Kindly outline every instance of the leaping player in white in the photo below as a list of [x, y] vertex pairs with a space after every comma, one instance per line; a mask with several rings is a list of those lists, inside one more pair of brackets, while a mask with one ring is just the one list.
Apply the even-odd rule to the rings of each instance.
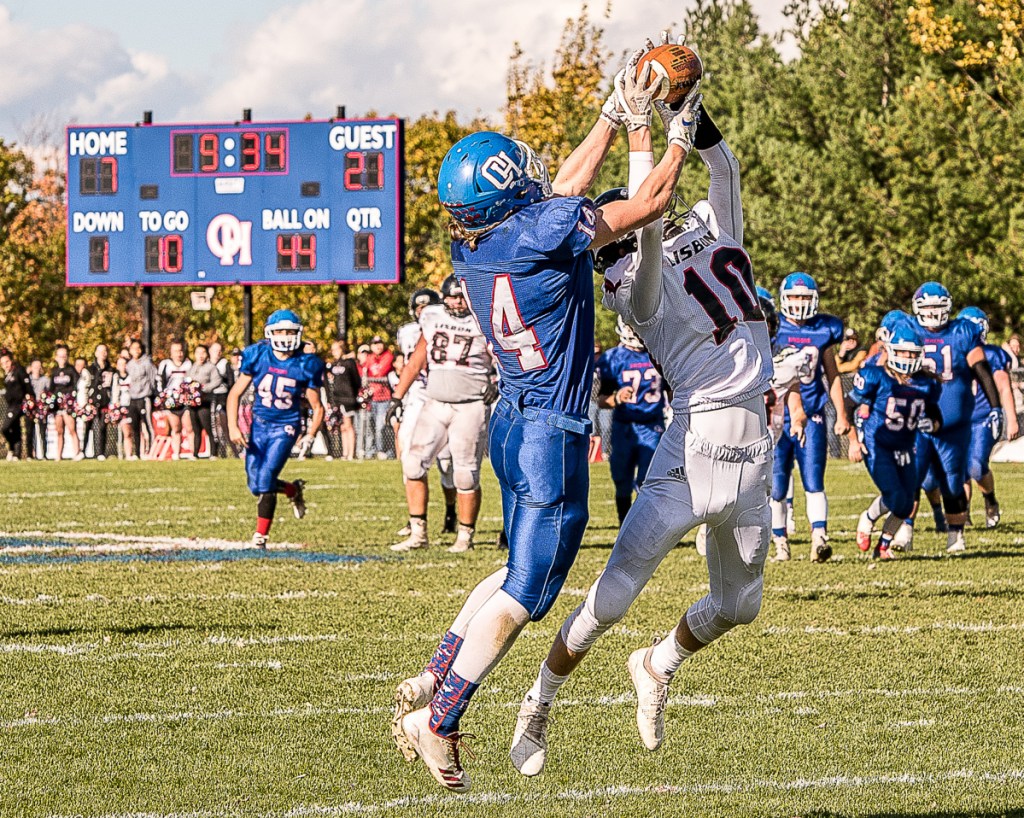
[[[738, 162], [703, 107], [692, 141], [710, 173], [709, 196], [680, 217], [667, 216], [641, 230], [637, 253], [628, 253], [605, 271], [604, 302], [638, 331], [672, 389], [674, 419], [662, 438], [645, 481], [621, 529], [607, 565], [585, 599], [565, 621], [522, 704], [509, 755], [522, 775], [537, 775], [544, 766], [549, 710], [557, 692], [600, 635], [622, 618], [660, 564], [685, 533], [703, 522], [708, 524], [707, 550], [711, 592], [691, 606], [672, 632], [652, 646], [631, 653], [627, 665], [638, 695], [637, 723], [643, 743], [651, 751], [661, 746], [668, 685], [683, 661], [737, 625], [751, 622], [759, 613], [770, 526], [768, 499], [772, 459], [772, 440], [767, 427], [764, 395], [772, 377], [772, 355], [768, 333], [755, 288], [750, 260], [744, 250]], [[630, 128], [629, 193], [633, 196], [654, 165], [648, 119]], [[674, 113], [656, 103], [662, 118]]]

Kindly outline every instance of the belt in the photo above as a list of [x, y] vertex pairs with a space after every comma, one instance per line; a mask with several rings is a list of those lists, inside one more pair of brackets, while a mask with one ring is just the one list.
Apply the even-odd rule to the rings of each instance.
[[592, 428], [592, 424], [588, 417], [578, 417], [551, 410], [534, 407], [522, 406], [522, 395], [520, 394], [514, 403], [505, 399], [501, 401], [528, 420], [538, 422], [573, 433], [583, 435], [590, 435]]

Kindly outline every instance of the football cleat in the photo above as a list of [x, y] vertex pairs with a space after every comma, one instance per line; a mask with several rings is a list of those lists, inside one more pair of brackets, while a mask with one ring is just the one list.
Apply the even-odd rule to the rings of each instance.
[[873, 529], [873, 524], [868, 516], [867, 511], [861, 513], [856, 531], [857, 545], [861, 552], [867, 552], [871, 547], [871, 536]]
[[304, 501], [304, 487], [307, 481], [298, 479], [292, 482], [295, 489], [293, 496], [289, 499], [293, 507], [293, 512], [296, 519], [301, 519], [305, 516], [306, 510], [306, 505]]
[[875, 547], [872, 554], [872, 559], [879, 559], [884, 561], [896, 559], [890, 544], [885, 544], [880, 541]]
[[408, 714], [401, 721], [401, 728], [407, 742], [416, 754], [425, 764], [433, 777], [445, 788], [454, 792], [468, 792], [471, 788], [471, 782], [468, 774], [462, 767], [460, 760], [460, 743], [463, 734], [455, 734], [449, 737], [441, 737], [432, 732], [429, 726], [431, 711], [429, 707], [423, 707]]
[[706, 556], [707, 550], [707, 524], [702, 524], [698, 529], [696, 534], [695, 545], [698, 555], [703, 557]]
[[428, 706], [437, 690], [437, 681], [432, 673], [425, 671], [401, 682], [395, 692], [395, 708], [391, 724], [392, 736], [398, 749], [406, 760], [410, 762], [415, 761], [417, 755], [416, 751], [408, 741], [402, 728], [402, 721], [407, 714]]
[[396, 532], [396, 536], [402, 538], [407, 538], [411, 535], [412, 529], [408, 523]]
[[947, 537], [947, 544], [946, 553], [950, 554], [966, 552], [966, 546], [962, 529], [957, 531], [949, 531]]
[[899, 552], [908, 552], [913, 550], [913, 546], [914, 528], [904, 522], [897, 531], [891, 544], [891, 550]]
[[810, 556], [812, 562], [821, 563], [827, 562], [831, 557], [833, 553], [833, 549], [829, 543], [829, 539], [825, 530], [820, 528], [812, 530], [812, 540]]
[[1001, 518], [1000, 508], [998, 502], [993, 502], [990, 504], [986, 498], [985, 506], [986, 528], [992, 529], [997, 526]]
[[775, 547], [775, 555], [772, 561], [779, 562], [789, 561], [791, 557], [789, 542], [787, 538], [783, 536], [774, 536], [773, 540]]
[[643, 743], [648, 750], [655, 751], [661, 746], [664, 734], [664, 713], [667, 702], [669, 687], [668, 682], [659, 680], [649, 668], [649, 655], [652, 648], [641, 648], [630, 654], [627, 664], [638, 698], [636, 718], [638, 730]]
[[411, 532], [408, 538], [391, 546], [390, 549], [396, 552], [404, 552], [424, 548], [429, 546], [426, 530], [426, 521], [422, 519], [412, 519], [410, 522]]
[[266, 550], [268, 541], [268, 536], [257, 532], [253, 536], [251, 543], [253, 547], [263, 550]]
[[474, 549], [474, 529], [460, 524], [458, 528], [458, 533], [455, 543], [446, 550], [450, 553], [462, 553]]
[[551, 705], [533, 699], [528, 693], [522, 703], [518, 714], [510, 752], [510, 757], [515, 767], [522, 775], [530, 777], [539, 774], [544, 768], [547, 744], [547, 730]]

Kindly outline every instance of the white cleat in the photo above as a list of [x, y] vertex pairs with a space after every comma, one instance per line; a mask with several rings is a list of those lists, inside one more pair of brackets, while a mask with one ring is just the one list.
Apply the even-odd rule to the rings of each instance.
[[474, 549], [474, 529], [460, 524], [458, 528], [458, 531], [455, 543], [446, 550], [451, 553], [463, 553]]
[[822, 563], [826, 562], [831, 558], [833, 551], [826, 532], [822, 529], [812, 529], [812, 540], [810, 554], [811, 561], [817, 563]]
[[913, 550], [914, 527], [908, 525], [904, 522], [897, 531], [894, 537], [891, 546], [891, 550], [899, 552], [909, 552]]
[[427, 536], [426, 525], [426, 521], [421, 519], [411, 519], [410, 524], [411, 534], [404, 540], [389, 547], [391, 550], [397, 552], [406, 552], [428, 547], [429, 543]]
[[873, 524], [868, 516], [867, 511], [861, 512], [856, 531], [856, 540], [858, 548], [861, 552], [868, 552], [871, 548], [871, 539], [873, 531]]
[[306, 505], [304, 501], [304, 488], [307, 481], [300, 479], [296, 479], [293, 484], [295, 487], [295, 492], [290, 501], [293, 507], [293, 512], [296, 519], [301, 519], [305, 516], [306, 510]]
[[773, 540], [775, 547], [775, 555], [773, 559], [774, 562], [783, 562], [791, 560], [790, 546], [787, 538], [783, 536], [774, 536]]
[[531, 777], [540, 773], [544, 769], [547, 745], [547, 729], [551, 705], [533, 699], [528, 693], [522, 703], [518, 714], [510, 752], [510, 757], [517, 770], [524, 776]]
[[416, 761], [417, 753], [407, 739], [402, 727], [402, 719], [411, 712], [427, 707], [435, 694], [437, 689], [436, 680], [432, 673], [425, 671], [418, 675], [407, 679], [400, 683], [394, 695], [395, 709], [391, 725], [392, 735], [398, 749], [408, 762]]
[[268, 536], [257, 532], [253, 536], [251, 543], [253, 547], [263, 550], [267, 550]]
[[946, 553], [951, 554], [966, 552], [966, 546], [962, 530], [956, 531], [950, 530], [947, 535], [947, 544]]
[[627, 664], [637, 695], [638, 702], [636, 716], [638, 730], [643, 743], [648, 750], [655, 751], [661, 746], [664, 734], [664, 713], [668, 698], [669, 684], [656, 678], [649, 667], [649, 655], [652, 648], [641, 648], [630, 654]]
[[459, 737], [444, 738], [436, 735], [429, 728], [431, 712], [429, 707], [424, 707], [405, 716], [401, 722], [401, 727], [407, 741], [416, 754], [426, 765], [431, 774], [445, 789], [455, 792], [468, 792], [471, 787], [470, 777], [461, 765], [459, 755]]
[[695, 541], [695, 545], [698, 555], [704, 557], [707, 553], [707, 524], [702, 524], [698, 529]]
[[407, 538], [411, 535], [412, 531], [411, 527], [408, 523], [396, 532], [396, 536], [400, 538]]

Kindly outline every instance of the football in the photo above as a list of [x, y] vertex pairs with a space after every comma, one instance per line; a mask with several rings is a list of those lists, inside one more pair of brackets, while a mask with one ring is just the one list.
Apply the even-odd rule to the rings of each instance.
[[667, 44], [655, 48], [643, 55], [637, 65], [638, 75], [648, 61], [652, 64], [652, 81], [661, 83], [655, 95], [656, 99], [664, 100], [668, 105], [675, 105], [681, 102], [692, 89], [694, 85], [702, 76], [702, 64], [696, 53], [685, 45]]

